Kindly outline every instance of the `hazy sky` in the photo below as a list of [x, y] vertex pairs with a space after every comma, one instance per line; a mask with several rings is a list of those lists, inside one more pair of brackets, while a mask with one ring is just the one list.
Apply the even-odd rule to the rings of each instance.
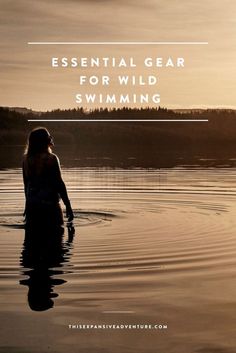
[[[157, 92], [161, 95], [161, 106], [181, 108], [188, 107], [236, 107], [235, 95], [236, 87], [236, 0], [168, 0], [87, 0], [83, 1], [77, 0], [0, 0], [1, 67], [0, 72], [1, 87], [0, 106], [18, 106], [41, 110], [76, 107], [75, 97], [76, 93], [131, 94], [147, 93], [151, 96]], [[51, 57], [106, 57], [125, 58], [134, 57], [137, 68], [64, 69], [51, 67]], [[186, 45], [170, 46], [147, 45], [137, 46], [130, 45], [117, 46], [28, 46], [27, 41], [208, 41], [209, 45], [195, 46]], [[185, 57], [185, 65], [184, 69], [168, 68], [144, 68], [141, 61], [146, 57], [159, 57], [168, 58]], [[122, 88], [117, 83], [117, 74], [143, 75], [144, 79], [149, 75], [155, 75], [158, 79], [157, 86], [129, 86]], [[108, 87], [79, 85], [79, 75], [110, 75], [111, 83]], [[91, 108], [99, 105], [82, 104]]]

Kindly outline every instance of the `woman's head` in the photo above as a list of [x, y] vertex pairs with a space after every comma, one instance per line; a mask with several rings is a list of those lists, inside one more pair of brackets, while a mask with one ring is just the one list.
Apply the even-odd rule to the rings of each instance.
[[49, 133], [47, 129], [43, 127], [40, 127], [33, 129], [30, 133], [28, 138], [28, 142], [26, 148], [25, 154], [29, 155], [33, 155], [44, 152], [50, 152], [50, 147], [54, 146], [53, 145], [53, 140]]

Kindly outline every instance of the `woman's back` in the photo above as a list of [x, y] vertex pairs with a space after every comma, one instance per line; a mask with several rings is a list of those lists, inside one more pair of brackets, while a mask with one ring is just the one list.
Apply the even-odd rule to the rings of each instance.
[[23, 175], [25, 191], [26, 203], [25, 214], [26, 212], [26, 223], [32, 223], [41, 224], [42, 222], [47, 224], [63, 224], [63, 217], [61, 208], [59, 202], [61, 197], [66, 207], [67, 214], [71, 221], [73, 218], [73, 214], [65, 185], [62, 179], [59, 161], [56, 155], [52, 153], [50, 148], [53, 144], [52, 139], [48, 132], [45, 128], [39, 128], [32, 131], [29, 137], [29, 141], [23, 161]]
[[46, 152], [42, 152], [44, 153], [39, 153], [33, 156], [25, 156], [23, 162], [25, 169], [26, 174], [29, 178], [42, 177], [46, 176], [50, 172], [53, 167], [53, 160], [54, 155], [52, 153]]
[[46, 153], [41, 153], [31, 157], [26, 155], [23, 162], [23, 170], [26, 187], [26, 200], [32, 204], [33, 203], [55, 204], [55, 203], [59, 202], [59, 195], [58, 184], [60, 180], [58, 180], [59, 176], [58, 173], [59, 165], [58, 167], [57, 157], [51, 153], [45, 152]]

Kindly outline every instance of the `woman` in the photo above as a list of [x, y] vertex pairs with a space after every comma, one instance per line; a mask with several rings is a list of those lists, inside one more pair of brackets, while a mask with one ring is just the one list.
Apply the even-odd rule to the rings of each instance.
[[51, 148], [54, 145], [53, 140], [46, 128], [41, 127], [32, 130], [29, 136], [27, 145], [23, 161], [23, 175], [26, 204], [25, 210], [26, 224], [35, 225], [59, 226], [63, 224], [63, 216], [61, 207], [59, 202], [61, 198], [66, 206], [66, 214], [70, 223], [74, 217], [69, 198], [68, 197], [66, 187], [62, 179], [59, 161], [58, 157], [52, 153]]

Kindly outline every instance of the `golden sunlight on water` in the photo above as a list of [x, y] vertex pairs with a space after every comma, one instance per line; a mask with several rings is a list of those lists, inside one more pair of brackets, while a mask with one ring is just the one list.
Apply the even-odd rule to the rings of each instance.
[[[105, 352], [216, 353], [233, 353], [235, 345], [236, 287], [234, 279], [236, 274], [236, 228], [235, 213], [236, 185], [234, 169], [191, 169], [183, 168], [156, 170], [134, 169], [130, 170], [114, 169], [85, 169], [63, 169], [64, 177], [75, 213], [75, 235], [66, 229], [62, 243], [47, 258], [47, 263], [40, 260], [24, 244], [23, 212], [24, 201], [21, 171], [17, 169], [0, 171], [0, 188], [1, 196], [0, 207], [1, 230], [0, 239], [1, 317], [4, 324], [1, 334], [2, 346], [0, 352], [48, 352]], [[91, 330], [68, 329], [69, 324], [166, 324], [169, 328], [156, 330], [110, 330]]]

